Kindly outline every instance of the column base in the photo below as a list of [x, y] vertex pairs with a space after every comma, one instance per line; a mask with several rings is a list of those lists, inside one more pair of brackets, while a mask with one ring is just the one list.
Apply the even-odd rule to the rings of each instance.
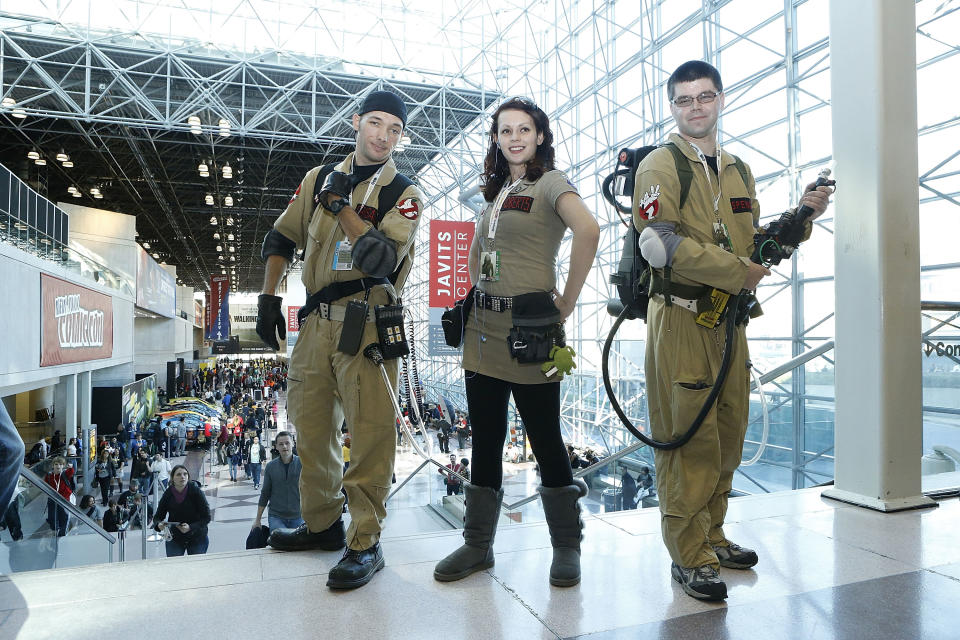
[[823, 497], [885, 513], [889, 513], [907, 510], [920, 509], [937, 507], [939, 503], [924, 495], [888, 500], [882, 500], [849, 491], [833, 488], [828, 488], [821, 493]]

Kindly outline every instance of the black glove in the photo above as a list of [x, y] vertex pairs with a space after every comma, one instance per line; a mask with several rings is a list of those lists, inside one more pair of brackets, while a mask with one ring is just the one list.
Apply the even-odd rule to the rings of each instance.
[[332, 171], [327, 176], [319, 193], [321, 203], [325, 203], [328, 194], [334, 194], [342, 198], [349, 199], [355, 185], [353, 176], [339, 171]]
[[277, 333], [282, 341], [286, 336], [286, 325], [281, 305], [282, 297], [262, 293], [258, 298], [258, 309], [256, 327], [257, 334], [265, 344], [275, 350], [279, 351], [279, 343], [277, 339]]

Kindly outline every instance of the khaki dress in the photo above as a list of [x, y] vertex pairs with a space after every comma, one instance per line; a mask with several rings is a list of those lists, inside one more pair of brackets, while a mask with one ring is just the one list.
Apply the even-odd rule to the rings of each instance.
[[[500, 251], [499, 281], [480, 281], [479, 274], [472, 274], [478, 290], [494, 296], [513, 296], [538, 291], [552, 291], [556, 285], [556, 265], [559, 246], [567, 227], [556, 211], [556, 200], [565, 192], [578, 192], [563, 172], [554, 169], [535, 181], [523, 180], [507, 197], [502, 208], [494, 240], [487, 237], [493, 205], [489, 202], [481, 214], [477, 230], [477, 237], [481, 252]], [[462, 365], [465, 370], [519, 384], [536, 384], [553, 382], [541, 373], [540, 363], [520, 364], [510, 356], [507, 337], [513, 324], [512, 310], [497, 312], [474, 305], [465, 328]]]

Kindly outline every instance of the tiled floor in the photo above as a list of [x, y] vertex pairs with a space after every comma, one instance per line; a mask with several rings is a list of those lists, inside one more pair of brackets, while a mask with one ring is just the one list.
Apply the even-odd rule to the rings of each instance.
[[669, 577], [669, 559], [659, 539], [659, 515], [654, 509], [587, 516], [583, 553], [583, 582], [569, 589], [550, 587], [547, 578], [550, 556], [548, 533], [542, 523], [503, 526], [496, 536], [497, 566], [456, 583], [440, 584], [432, 579], [433, 564], [459, 544], [459, 532], [441, 529], [409, 536], [401, 514], [414, 510], [396, 507], [383, 542], [387, 566], [368, 586], [351, 592], [331, 592], [324, 586], [325, 576], [340, 554], [324, 552], [284, 553], [270, 551], [212, 553], [202, 557], [154, 560], [26, 573], [0, 579], [0, 638], [102, 638], [105, 620], [126, 636], [148, 620], [152, 636], [229, 637], [224, 620], [247, 635], [279, 634], [286, 638], [575, 638], [884, 638], [935, 640], [960, 637], [950, 613], [960, 598], [960, 547], [956, 543], [956, 523], [960, 517], [960, 500], [942, 500], [938, 508], [886, 515], [823, 499], [813, 490], [731, 499], [728, 533], [734, 540], [757, 549], [762, 560], [755, 571], [723, 571], [731, 597], [723, 604], [702, 603], [687, 597]]

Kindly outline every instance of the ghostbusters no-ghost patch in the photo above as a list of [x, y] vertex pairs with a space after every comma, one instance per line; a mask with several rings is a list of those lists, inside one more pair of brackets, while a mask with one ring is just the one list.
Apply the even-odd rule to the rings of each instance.
[[302, 185], [303, 184], [297, 186], [297, 188], [288, 203], [288, 206], [294, 202], [298, 197], [300, 193]]
[[398, 203], [397, 206], [398, 212], [406, 218], [410, 220], [416, 220], [418, 217], [420, 209], [420, 205], [417, 198], [406, 198]]
[[641, 199], [638, 207], [640, 217], [645, 220], [652, 220], [657, 216], [659, 209], [660, 184], [651, 186]]
[[751, 198], [730, 198], [731, 209], [733, 213], [751, 212], [752, 210]]

